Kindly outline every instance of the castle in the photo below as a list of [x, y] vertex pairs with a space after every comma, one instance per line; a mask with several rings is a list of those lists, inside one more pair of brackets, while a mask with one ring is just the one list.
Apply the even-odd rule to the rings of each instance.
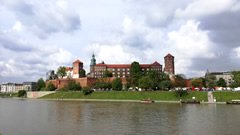
[[[66, 74], [63, 78], [57, 79], [53, 70], [48, 72], [47, 73], [47, 81], [53, 83], [57, 88], [61, 88], [68, 84], [68, 82], [72, 79], [81, 84], [82, 87], [91, 86], [99, 78], [103, 78], [106, 71], [108, 71], [112, 74], [113, 78], [112, 79], [115, 77], [120, 78], [125, 82], [126, 82], [126, 78], [130, 75], [130, 72], [131, 64], [105, 64], [104, 62], [96, 64], [96, 62], [95, 55], [93, 54], [91, 59], [90, 66], [90, 71], [87, 75], [87, 77], [83, 76], [82, 76], [81, 72], [85, 69], [83, 69], [83, 64], [84, 63], [79, 60], [74, 61], [73, 63], [73, 67], [66, 67]], [[141, 70], [147, 73], [147, 72], [152, 71], [156, 71], [160, 73], [164, 72], [165, 73], [170, 75], [171, 76], [175, 74], [174, 60], [174, 56], [170, 54], [167, 54], [164, 58], [164, 62], [165, 66], [163, 71], [162, 69], [162, 65], [158, 62], [156, 61], [150, 64], [140, 64]]]
[[[108, 71], [112, 73], [113, 77], [123, 78], [127, 78], [130, 74], [130, 72], [131, 64], [105, 64], [104, 62], [97, 64], [96, 63], [95, 55], [93, 53], [90, 65], [90, 70], [89, 77], [96, 78], [103, 78], [106, 71]], [[170, 75], [174, 75], [175, 74], [174, 63], [174, 56], [170, 55], [172, 54], [167, 54], [164, 58], [165, 67], [164, 68], [164, 72]], [[158, 62], [156, 61], [150, 64], [140, 64], [141, 70], [145, 72], [152, 71], [156, 71], [160, 73], [162, 72], [162, 65]]]

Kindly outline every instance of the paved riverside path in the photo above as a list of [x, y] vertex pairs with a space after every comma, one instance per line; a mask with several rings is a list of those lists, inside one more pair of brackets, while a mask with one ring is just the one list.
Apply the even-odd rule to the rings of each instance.
[[214, 100], [212, 91], [209, 91], [208, 94], [208, 103], [214, 103]]

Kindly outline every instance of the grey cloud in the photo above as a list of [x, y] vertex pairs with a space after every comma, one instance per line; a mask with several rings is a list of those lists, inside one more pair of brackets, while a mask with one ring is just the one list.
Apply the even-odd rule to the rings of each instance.
[[34, 13], [33, 6], [23, 1], [21, 4], [20, 2], [14, 6], [15, 9], [23, 14], [28, 15], [34, 15]]
[[209, 31], [209, 36], [212, 41], [218, 45], [223, 46], [229, 47], [230, 48], [234, 48], [238, 46], [240, 46], [240, 37], [239, 39], [240, 31], [239, 27], [240, 17], [240, 11], [236, 12], [226, 11], [228, 12], [221, 13], [214, 15], [208, 16], [200, 19], [200, 27], [201, 29]]
[[4, 6], [8, 9], [10, 9], [12, 13], [16, 16], [16, 19], [20, 21], [24, 25], [26, 29], [30, 31], [34, 34], [43, 39], [48, 37], [51, 34], [59, 32], [72, 32], [80, 29], [81, 25], [80, 17], [79, 16], [74, 10], [75, 9], [68, 8], [70, 9], [62, 9], [56, 6], [55, 1], [34, 2], [34, 3], [29, 4], [26, 0], [24, 0], [20, 2], [14, 2], [10, 4], [7, 2], [3, 2], [3, 6]]
[[17, 41], [11, 40], [11, 39], [7, 37], [2, 34], [1, 36], [0, 34], [0, 46], [1, 46], [6, 49], [9, 50], [17, 52], [28, 52], [34, 50], [34, 48], [32, 47], [27, 46], [20, 43], [15, 42]]

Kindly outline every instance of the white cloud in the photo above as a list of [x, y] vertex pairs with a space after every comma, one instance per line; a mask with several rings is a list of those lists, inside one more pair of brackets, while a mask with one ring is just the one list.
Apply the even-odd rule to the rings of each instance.
[[207, 59], [215, 57], [214, 51], [211, 49], [215, 47], [215, 46], [210, 40], [207, 35], [208, 33], [207, 31], [203, 31], [198, 28], [199, 24], [200, 23], [193, 20], [189, 20], [176, 31], [169, 32], [168, 35], [168, 41], [171, 47], [168, 49], [173, 51], [176, 59], [176, 70], [178, 73], [182, 73], [187, 74], [192, 76], [196, 76], [197, 75], [192, 73], [197, 73], [197, 71], [191, 73], [188, 71], [191, 71], [190, 66], [192, 66], [192, 59], [197, 58], [203, 58]]

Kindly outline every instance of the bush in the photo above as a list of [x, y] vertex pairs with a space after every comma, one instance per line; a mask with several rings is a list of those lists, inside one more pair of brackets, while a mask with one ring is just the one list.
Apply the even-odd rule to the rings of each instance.
[[175, 93], [176, 97], [180, 97], [187, 96], [189, 94], [188, 91], [184, 90], [176, 90]]
[[73, 91], [80, 91], [82, 88], [80, 84], [75, 82], [76, 81], [70, 81], [65, 89], [67, 89]]
[[95, 91], [92, 90], [88, 87], [84, 87], [82, 90], [83, 94], [85, 95], [89, 95]]
[[56, 88], [54, 84], [50, 83], [49, 83], [46, 88], [47, 91], [54, 91]]
[[27, 93], [25, 90], [22, 90], [18, 91], [18, 97], [26, 97]]

